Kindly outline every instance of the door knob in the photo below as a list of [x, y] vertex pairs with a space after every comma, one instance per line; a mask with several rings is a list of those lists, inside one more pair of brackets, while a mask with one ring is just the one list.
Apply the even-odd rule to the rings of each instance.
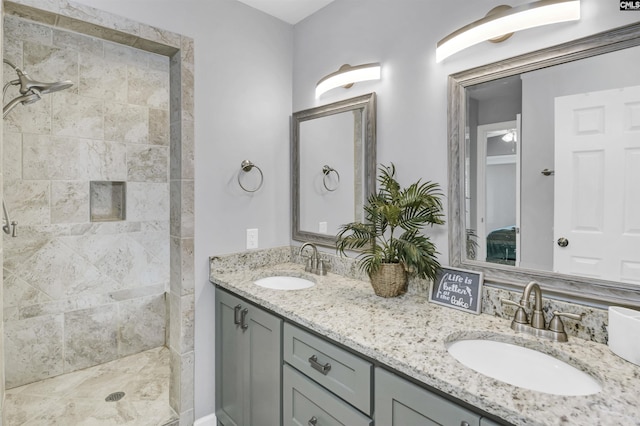
[[564, 247], [568, 246], [569, 242], [567, 238], [562, 237], [557, 240], [557, 242], [558, 246], [563, 247]]

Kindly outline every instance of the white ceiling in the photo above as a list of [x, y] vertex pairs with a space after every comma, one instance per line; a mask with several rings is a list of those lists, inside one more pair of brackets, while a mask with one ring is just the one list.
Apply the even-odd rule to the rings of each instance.
[[243, 3], [293, 25], [297, 23], [335, 0], [237, 0]]

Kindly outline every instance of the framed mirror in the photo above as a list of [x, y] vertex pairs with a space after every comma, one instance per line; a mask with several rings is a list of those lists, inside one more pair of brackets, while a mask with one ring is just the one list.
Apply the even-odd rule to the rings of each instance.
[[376, 157], [376, 99], [375, 92], [365, 95], [297, 112], [292, 115], [291, 163], [292, 167], [292, 238], [297, 241], [311, 242], [321, 245], [335, 247], [339, 225], [362, 220], [364, 204], [368, 195], [375, 191]]
[[449, 141], [450, 265], [483, 271], [486, 282], [519, 289], [532, 280], [538, 281], [546, 292], [560, 298], [602, 306], [613, 304], [640, 308], [640, 22], [567, 43], [455, 74], [449, 77]]

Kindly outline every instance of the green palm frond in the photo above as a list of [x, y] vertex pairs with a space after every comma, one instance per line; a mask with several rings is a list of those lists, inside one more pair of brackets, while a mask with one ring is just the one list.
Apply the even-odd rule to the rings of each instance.
[[[441, 189], [437, 183], [418, 181], [403, 189], [395, 178], [396, 168], [391, 162], [390, 166], [380, 166], [377, 180], [379, 184], [378, 192], [369, 196], [365, 208], [365, 223], [354, 222], [341, 226], [338, 235], [337, 249], [345, 256], [345, 250], [362, 250], [358, 257], [360, 269], [368, 273], [374, 272], [384, 263], [404, 263], [411, 273], [427, 278], [433, 278], [439, 267], [435, 245], [421, 231], [426, 225], [444, 224]], [[395, 235], [398, 229], [403, 231], [399, 237]]]

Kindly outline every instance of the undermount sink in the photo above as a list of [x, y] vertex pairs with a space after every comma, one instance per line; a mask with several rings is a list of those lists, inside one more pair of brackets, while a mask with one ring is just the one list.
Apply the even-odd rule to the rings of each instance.
[[535, 350], [508, 343], [482, 339], [474, 340], [458, 340], [447, 344], [447, 350], [453, 357], [466, 366], [482, 374], [518, 387], [551, 394], [569, 396], [590, 395], [600, 392], [602, 388], [599, 382], [588, 374], [554, 357]]
[[297, 290], [309, 288], [316, 284], [312, 281], [301, 277], [283, 276], [271, 276], [254, 281], [254, 284], [266, 288], [278, 290]]

